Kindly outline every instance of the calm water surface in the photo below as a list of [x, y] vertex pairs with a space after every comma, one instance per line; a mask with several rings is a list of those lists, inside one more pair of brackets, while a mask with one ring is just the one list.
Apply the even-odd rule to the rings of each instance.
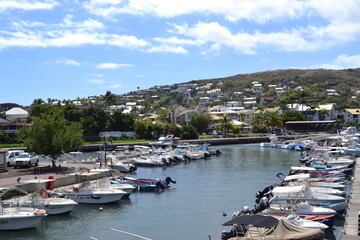
[[[100, 205], [78, 205], [70, 215], [48, 216], [37, 229], [17, 231], [8, 231], [0, 232], [0, 239], [89, 239], [93, 238], [101, 240], [112, 239], [130, 240], [139, 239], [134, 237], [125, 235], [111, 230], [113, 228], [143, 236], [155, 240], [208, 240], [210, 235], [212, 239], [220, 239], [221, 231], [230, 229], [221, 225], [231, 218], [231, 214], [246, 205], [252, 208], [255, 202], [255, 193], [267, 186], [280, 181], [275, 175], [279, 172], [288, 173], [290, 167], [297, 164], [301, 153], [285, 150], [260, 148], [258, 144], [251, 144], [247, 145], [232, 145], [215, 147], [224, 153], [218, 157], [214, 156], [207, 160], [198, 160], [187, 163], [183, 163], [167, 168], [139, 168], [133, 176], [148, 178], [164, 178], [169, 176], [178, 182], [169, 189], [158, 192], [141, 192], [132, 193], [128, 199], [122, 199], [119, 203], [107, 205], [101, 205], [105, 211], [98, 212]], [[339, 239], [334, 236], [342, 229], [338, 227], [332, 232], [327, 233], [327, 239]], [[343, 224], [341, 218], [337, 224]], [[227, 216], [223, 216], [223, 212], [227, 213]]]

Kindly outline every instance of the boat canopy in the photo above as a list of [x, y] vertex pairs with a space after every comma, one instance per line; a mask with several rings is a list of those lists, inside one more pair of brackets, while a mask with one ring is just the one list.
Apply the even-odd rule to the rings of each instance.
[[312, 171], [317, 170], [313, 167], [304, 167], [292, 166], [291, 169], [294, 170], [308, 171]]
[[300, 193], [304, 191], [305, 187], [304, 185], [299, 185], [301, 186], [281, 186], [275, 187], [272, 191], [273, 194], [276, 195], [284, 195], [284, 194], [288, 195], [294, 193]]
[[277, 218], [271, 216], [255, 215], [242, 215], [240, 216], [230, 220], [229, 221], [224, 223], [223, 226], [231, 226], [235, 224], [242, 225], [251, 225], [255, 227], [270, 228], [276, 226], [279, 221]]
[[286, 176], [284, 179], [285, 181], [300, 180], [305, 180], [310, 178], [310, 174], [308, 173], [304, 173], [302, 174], [298, 174]]

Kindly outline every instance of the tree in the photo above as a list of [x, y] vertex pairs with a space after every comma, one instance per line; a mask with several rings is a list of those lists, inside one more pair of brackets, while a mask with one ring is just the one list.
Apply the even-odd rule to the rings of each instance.
[[80, 122], [81, 120], [81, 112], [78, 108], [71, 104], [68, 104], [63, 107], [62, 106], [63, 114], [66, 120], [76, 122]]
[[32, 127], [22, 127], [18, 133], [18, 137], [25, 145], [28, 151], [41, 155], [50, 156], [54, 167], [57, 157], [65, 152], [68, 152], [78, 148], [83, 144], [82, 135], [83, 131], [80, 123], [71, 122], [66, 120], [59, 109], [54, 109], [51, 113], [43, 114], [39, 117], [36, 117], [33, 122]]
[[169, 122], [170, 110], [168, 109], [161, 109], [157, 111], [157, 115], [159, 116], [159, 119], [165, 123], [168, 123]]
[[285, 124], [285, 122], [290, 121], [307, 121], [307, 117], [302, 114], [296, 111], [288, 111], [281, 114], [281, 119], [282, 117], [283, 124]]
[[186, 125], [188, 126], [184, 126], [182, 127], [182, 131], [181, 138], [184, 139], [198, 139], [199, 135], [198, 131], [197, 130], [194, 126], [190, 125]]
[[243, 112], [239, 113], [238, 112], [238, 116], [239, 120], [243, 122], [246, 118], [246, 114]]
[[274, 112], [270, 113], [268, 125], [272, 128], [273, 131], [275, 128], [282, 127], [283, 125], [282, 119], [280, 115]]
[[120, 111], [121, 110], [117, 110], [111, 115], [110, 124], [110, 129], [108, 130], [115, 131], [132, 131], [134, 127], [134, 119], [133, 115], [129, 114], [125, 114]]
[[325, 109], [320, 109], [318, 110], [319, 120], [324, 120], [325, 118], [325, 117], [329, 115], [329, 110]]
[[208, 114], [204, 112], [195, 112], [191, 117], [189, 123], [196, 128], [199, 133], [207, 132], [206, 131], [210, 123], [211, 123], [211, 116]]
[[86, 108], [81, 112], [82, 118], [82, 123], [85, 134], [90, 135], [97, 135], [102, 131], [104, 131], [108, 129], [110, 122], [109, 124], [110, 118], [109, 113], [105, 112], [103, 109], [96, 107], [93, 106]]
[[219, 125], [217, 126], [217, 130], [221, 130], [226, 134], [231, 128], [232, 130], [233, 124], [232, 126], [231, 119], [227, 116], [229, 115], [225, 115], [220, 121]]
[[117, 99], [116, 95], [112, 93], [109, 91], [107, 91], [104, 97], [104, 101], [106, 102], [107, 106], [115, 105], [117, 101]]

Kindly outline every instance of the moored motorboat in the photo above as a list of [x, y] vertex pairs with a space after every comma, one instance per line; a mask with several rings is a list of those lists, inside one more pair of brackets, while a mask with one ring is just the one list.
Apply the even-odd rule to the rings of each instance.
[[66, 214], [71, 212], [78, 203], [70, 199], [64, 198], [53, 198], [49, 197], [47, 191], [43, 188], [39, 194], [35, 194], [29, 195], [23, 197], [10, 199], [3, 202], [3, 206], [16, 207], [27, 207], [41, 209], [45, 210], [48, 215]]
[[47, 216], [46, 211], [32, 208], [18, 207], [1, 207], [0, 210], [0, 230], [18, 230], [23, 229], [36, 228], [39, 224], [43, 217]]
[[127, 193], [121, 190], [116, 189], [102, 188], [97, 188], [91, 187], [89, 183], [86, 185], [69, 187], [58, 189], [52, 193], [58, 196], [63, 196], [67, 198], [71, 199], [78, 203], [95, 204], [103, 204], [107, 203], [118, 202], [125, 195], [127, 195]]
[[307, 228], [312, 228], [325, 230], [326, 229], [330, 227], [323, 223], [318, 221], [308, 220], [299, 216], [295, 214], [292, 214], [284, 218], [291, 223], [295, 224], [295, 225]]

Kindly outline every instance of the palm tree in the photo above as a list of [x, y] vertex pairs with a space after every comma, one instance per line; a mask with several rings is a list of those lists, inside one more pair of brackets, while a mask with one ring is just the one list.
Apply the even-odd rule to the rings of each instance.
[[115, 105], [117, 100], [117, 98], [115, 94], [111, 93], [111, 91], [107, 91], [104, 97], [104, 101], [106, 102], [107, 106]]
[[240, 113], [238, 113], [239, 120], [243, 122], [246, 118], [246, 114], [242, 112]]
[[329, 110], [327, 109], [320, 109], [318, 110], [319, 120], [324, 120], [326, 116], [330, 115], [329, 114]]
[[218, 126], [217, 125], [217, 130], [221, 130], [224, 131], [225, 134], [233, 127], [231, 123], [231, 119], [227, 116], [229, 115], [225, 115], [221, 120]]
[[313, 116], [315, 115], [318, 110], [319, 105], [320, 104], [316, 102], [314, 103], [310, 103], [312, 104], [306, 105], [310, 108], [307, 108], [306, 112], [314, 118]]

